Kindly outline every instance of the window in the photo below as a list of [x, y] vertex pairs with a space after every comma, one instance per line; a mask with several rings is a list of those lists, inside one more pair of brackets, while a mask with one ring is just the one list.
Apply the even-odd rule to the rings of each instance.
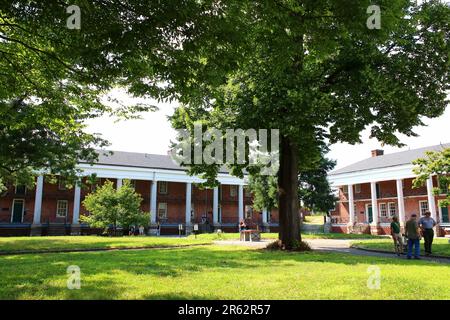
[[394, 202], [390, 202], [388, 205], [389, 212], [389, 216], [392, 217], [396, 216], [397, 214], [396, 204]]
[[253, 212], [253, 208], [249, 205], [245, 205], [245, 218], [247, 219], [251, 219], [252, 217]]
[[345, 194], [349, 193], [348, 192], [348, 187], [349, 186], [346, 185], [342, 186], [342, 192]]
[[22, 196], [26, 194], [26, 186], [24, 185], [16, 185], [15, 188], [15, 194], [18, 195], [22, 195]]
[[59, 217], [65, 217], [67, 216], [68, 208], [68, 201], [66, 200], [58, 200], [57, 203], [56, 216]]
[[165, 181], [162, 181], [158, 182], [159, 193], [162, 194], [167, 194], [168, 192], [168, 183]]
[[67, 189], [66, 184], [66, 182], [64, 178], [60, 177], [58, 179], [58, 190], [65, 190]]
[[355, 193], [361, 193], [361, 184], [356, 184], [355, 187]]
[[244, 187], [244, 193], [245, 197], [251, 197], [251, 191], [249, 187]]
[[419, 201], [419, 211], [420, 215], [424, 215], [426, 211], [428, 211], [429, 210], [428, 205], [428, 201], [426, 200], [422, 200], [424, 201]]
[[235, 185], [231, 185], [230, 188], [230, 196], [232, 197], [236, 197], [237, 193], [237, 186]]
[[387, 217], [387, 208], [386, 203], [380, 203], [379, 206], [380, 216], [383, 217]]
[[159, 220], [162, 220], [167, 218], [167, 203], [159, 203], [158, 206], [158, 216]]

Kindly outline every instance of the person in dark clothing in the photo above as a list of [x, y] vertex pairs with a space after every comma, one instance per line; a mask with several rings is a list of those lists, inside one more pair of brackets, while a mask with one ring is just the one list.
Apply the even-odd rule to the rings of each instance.
[[392, 238], [394, 242], [394, 247], [397, 254], [399, 257], [403, 252], [403, 243], [400, 226], [399, 222], [397, 217], [394, 216], [390, 225], [391, 233]]
[[424, 238], [424, 244], [426, 256], [432, 254], [432, 244], [434, 236], [434, 231], [433, 229], [436, 225], [436, 221], [432, 218], [431, 217], [431, 213], [429, 211], [425, 212], [425, 216], [419, 220], [419, 225], [421, 229], [422, 234]]
[[407, 243], [408, 245], [407, 255], [407, 259], [411, 259], [413, 245], [414, 247], [414, 258], [416, 259], [420, 259], [420, 235], [419, 228], [417, 220], [417, 216], [416, 214], [412, 214], [410, 219], [406, 222], [405, 228], [405, 232], [406, 236], [408, 239]]

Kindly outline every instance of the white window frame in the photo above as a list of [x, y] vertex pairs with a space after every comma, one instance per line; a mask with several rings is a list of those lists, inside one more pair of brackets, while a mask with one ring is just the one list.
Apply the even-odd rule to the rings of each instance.
[[361, 193], [361, 184], [355, 184], [355, 193], [359, 193], [357, 194]]
[[[426, 211], [430, 211], [429, 210], [428, 200], [420, 200], [419, 203], [419, 215], [422, 216], [423, 216]], [[426, 208], [423, 212], [422, 209], [422, 203], [426, 203]]]
[[13, 199], [13, 201], [11, 211], [11, 220], [10, 218], [11, 223], [13, 223], [14, 209], [14, 205], [16, 201], [22, 202], [23, 203], [22, 210], [21, 222], [19, 223], [23, 223], [24, 214], [25, 210], [25, 200], [23, 199]]
[[161, 194], [168, 194], [168, 182], [166, 181], [158, 181], [158, 193]]
[[[68, 205], [68, 200], [57, 200], [56, 213], [56, 217], [61, 218], [66, 218], [68, 213], [68, 209], [69, 203]], [[60, 212], [61, 207], [60, 206], [61, 203], [65, 203], [65, 211], [64, 215], [61, 215]]]
[[342, 185], [342, 193], [347, 194], [348, 194], [348, 185], [344, 185], [343, 187]]
[[[159, 202], [161, 203], [158, 203], [158, 218], [159, 220], [163, 219], [167, 219], [168, 212], [168, 208], [167, 203], [163, 202]], [[160, 214], [162, 209], [163, 212], [164, 210], [164, 214], [163, 216]]]
[[[391, 217], [391, 218], [395, 216], [397, 216], [397, 204], [394, 202], [389, 202], [387, 207], [389, 217]], [[392, 210], [393, 207], [393, 212]]]
[[236, 197], [237, 195], [237, 185], [230, 185], [230, 197]]
[[[380, 217], [382, 217], [387, 218], [388, 216], [388, 207], [387, 203], [383, 202], [381, 203], [379, 203], [379, 213]], [[384, 207], [385, 214], [383, 216], [383, 212], [382, 207], [383, 205]]]

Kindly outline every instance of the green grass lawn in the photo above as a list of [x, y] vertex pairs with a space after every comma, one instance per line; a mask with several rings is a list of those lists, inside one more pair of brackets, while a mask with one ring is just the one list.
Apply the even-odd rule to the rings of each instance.
[[6, 252], [20, 250], [47, 250], [90, 249], [136, 247], [167, 247], [183, 245], [202, 244], [211, 243], [211, 240], [205, 239], [184, 238], [172, 237], [111, 237], [89, 236], [52, 236], [50, 237], [8, 237], [0, 238], [0, 252]]
[[[209, 244], [216, 240], [234, 240], [239, 239], [239, 233], [223, 233], [220, 235], [214, 234], [204, 234], [180, 238], [176, 237], [111, 237], [89, 236], [63, 236], [41, 237], [6, 237], [0, 238], [0, 252], [43, 250], [64, 250], [116, 248], [133, 247], [169, 247], [182, 245], [203, 244]], [[331, 233], [329, 234], [302, 234], [303, 239], [359, 239], [376, 238], [375, 236], [367, 235], [353, 235], [337, 233]], [[262, 233], [262, 239], [278, 239], [278, 233]]]
[[[365, 240], [357, 241], [353, 241], [352, 244], [357, 247], [372, 249], [377, 249], [390, 251], [394, 252], [393, 240], [387, 238], [385, 239]], [[434, 239], [432, 249], [433, 253], [437, 255], [450, 256], [450, 244], [447, 239]], [[424, 254], [424, 243], [421, 239], [421, 253]]]
[[[305, 239], [377, 239], [384, 238], [381, 236], [377, 236], [365, 234], [354, 234], [332, 233], [327, 234], [323, 233], [302, 233], [302, 238]], [[197, 235], [197, 239], [208, 240], [234, 240], [239, 239], [239, 233], [224, 233], [220, 234], [212, 233], [207, 234], [203, 234]], [[264, 239], [278, 239], [278, 233], [262, 233], [261, 237], [264, 241]], [[196, 237], [192, 235], [187, 238], [192, 239]]]
[[[0, 257], [0, 299], [413, 299], [450, 299], [448, 283], [450, 272], [448, 265], [422, 261], [367, 257], [342, 254], [310, 252], [300, 253], [272, 252], [233, 246], [210, 246], [168, 249], [63, 253], [15, 255]], [[67, 290], [67, 268], [70, 264], [81, 268], [81, 290]], [[368, 267], [374, 265], [380, 268], [381, 276], [380, 289], [368, 289]], [[424, 279], [423, 274], [433, 275]]]

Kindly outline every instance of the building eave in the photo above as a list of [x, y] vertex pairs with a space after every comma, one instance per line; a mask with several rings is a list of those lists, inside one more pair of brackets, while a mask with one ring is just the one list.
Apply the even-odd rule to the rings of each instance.
[[344, 185], [365, 183], [385, 181], [410, 178], [416, 177], [413, 171], [414, 166], [411, 164], [406, 164], [404, 165], [387, 167], [368, 170], [364, 170], [330, 175], [328, 176], [328, 180], [331, 186], [336, 187]]

